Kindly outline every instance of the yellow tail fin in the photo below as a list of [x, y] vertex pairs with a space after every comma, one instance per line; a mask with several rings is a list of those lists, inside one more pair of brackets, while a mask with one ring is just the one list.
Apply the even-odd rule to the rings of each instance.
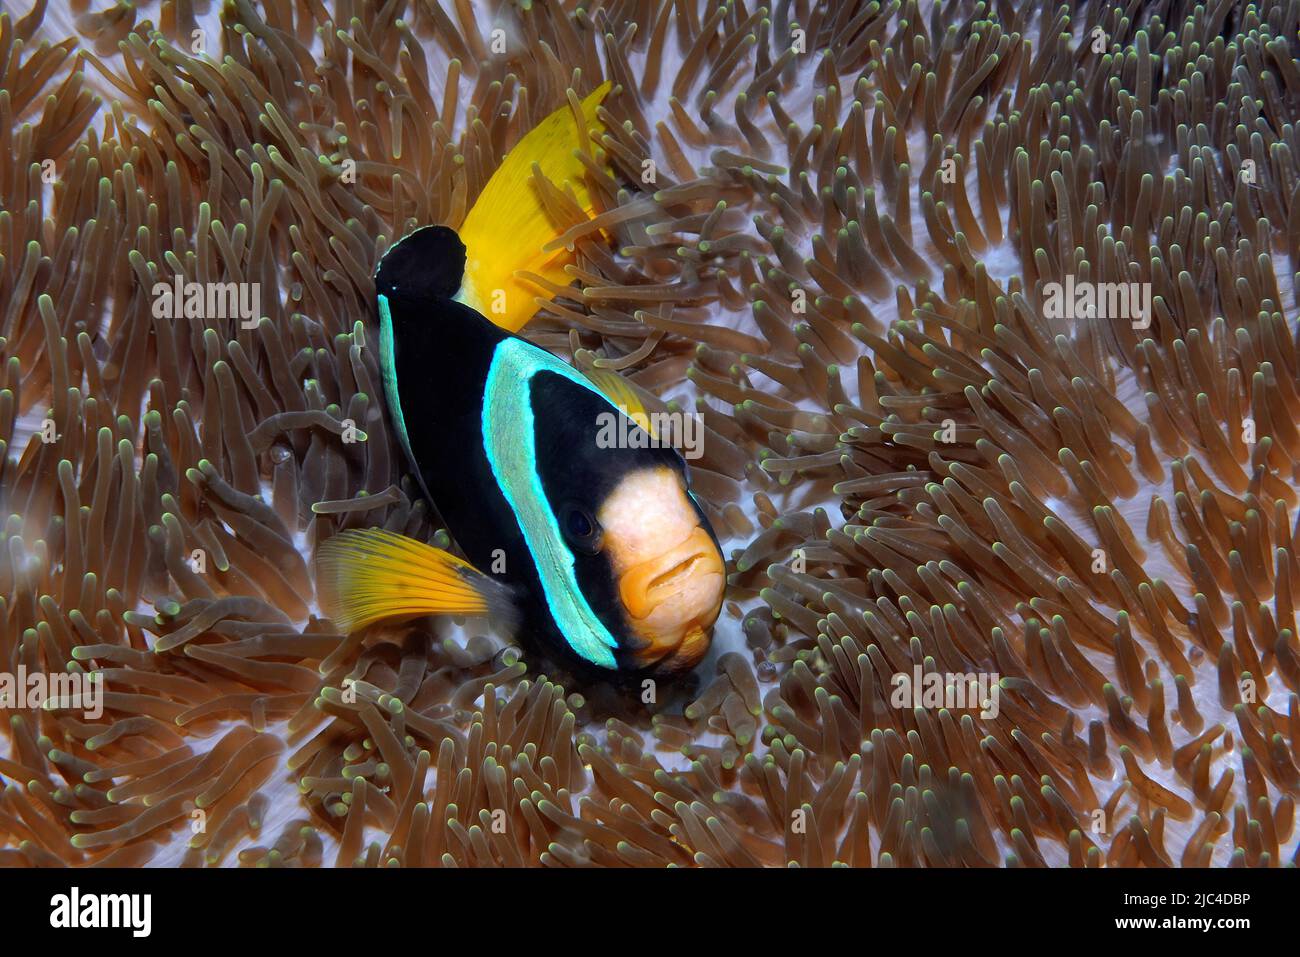
[[399, 534], [379, 529], [357, 529], [342, 532], [320, 545], [315, 560], [318, 596], [322, 610], [346, 634], [383, 619], [406, 618], [432, 614], [502, 617], [510, 606], [506, 589], [465, 561], [445, 551]]
[[595, 111], [613, 84], [607, 80], [581, 102], [583, 128], [579, 130], [573, 110], [567, 104], [546, 117], [511, 149], [475, 201], [458, 232], [467, 249], [468, 258], [459, 299], [505, 329], [515, 333], [538, 311], [534, 300], [540, 291], [535, 285], [514, 277], [517, 271], [526, 270], [563, 287], [571, 283], [563, 268], [573, 261], [573, 253], [563, 250], [543, 252], [542, 247], [555, 239], [561, 230], [547, 213], [532, 177], [534, 163], [546, 179], [560, 188], [570, 185], [581, 209], [589, 216], [594, 205], [585, 184], [584, 166], [574, 155], [590, 130], [603, 131]]

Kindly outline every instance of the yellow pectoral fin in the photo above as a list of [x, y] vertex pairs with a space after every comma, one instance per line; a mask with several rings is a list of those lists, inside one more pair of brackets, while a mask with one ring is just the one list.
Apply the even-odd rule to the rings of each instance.
[[404, 618], [434, 614], [499, 617], [508, 610], [508, 599], [504, 587], [451, 553], [401, 535], [379, 529], [346, 530], [321, 544], [315, 558], [318, 596], [322, 610], [346, 634], [383, 619]]
[[626, 416], [651, 435], [657, 438], [652, 419], [642, 399], [627, 379], [615, 372], [605, 369], [593, 369], [586, 372], [588, 378], [612, 404], [621, 409]]
[[568, 104], [547, 116], [511, 149], [471, 207], [458, 233], [469, 251], [460, 299], [501, 327], [513, 332], [522, 328], [538, 309], [534, 299], [546, 290], [515, 275], [526, 271], [563, 288], [572, 282], [564, 267], [574, 260], [571, 251], [542, 249], [573, 223], [557, 223], [548, 210], [534, 178], [534, 169], [559, 190], [570, 189], [580, 211], [589, 218], [594, 204], [586, 186], [585, 168], [575, 153], [589, 146], [588, 130], [604, 131], [595, 111], [613, 84], [607, 80], [581, 101], [581, 122]]

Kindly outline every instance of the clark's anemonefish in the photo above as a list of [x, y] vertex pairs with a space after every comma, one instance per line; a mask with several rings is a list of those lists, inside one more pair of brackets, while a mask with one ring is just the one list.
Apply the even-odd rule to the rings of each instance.
[[[716, 537], [690, 489], [684, 461], [675, 449], [655, 441], [633, 441], [611, 448], [601, 437], [612, 416], [629, 416], [615, 434], [631, 435], [645, 422], [629, 384], [613, 373], [585, 374], [514, 333], [535, 312], [534, 291], [514, 288], [520, 268], [565, 285], [565, 253], [493, 254], [499, 248], [540, 251], [557, 233], [524, 172], [537, 169], [551, 181], [568, 183], [580, 205], [591, 208], [574, 150], [579, 119], [568, 107], [550, 116], [520, 141], [487, 185], [458, 233], [445, 226], [426, 226], [404, 237], [383, 255], [375, 276], [382, 374], [388, 411], [408, 460], [467, 561], [428, 544], [380, 529], [348, 530], [323, 543], [315, 558], [322, 609], [349, 632], [379, 620], [431, 614], [485, 615], [516, 622], [565, 661], [615, 674], [671, 674], [691, 668], [705, 655], [724, 594], [725, 566]], [[591, 126], [607, 83], [581, 103], [583, 122]], [[487, 289], [510, 306], [492, 322], [483, 315]]]

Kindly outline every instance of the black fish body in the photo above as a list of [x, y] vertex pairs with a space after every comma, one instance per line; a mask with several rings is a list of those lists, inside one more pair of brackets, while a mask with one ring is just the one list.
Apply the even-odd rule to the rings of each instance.
[[534, 176], [559, 184], [580, 211], [595, 208], [581, 151], [601, 129], [600, 105], [613, 86], [607, 80], [575, 105], [571, 101], [543, 119], [511, 148], [469, 209], [458, 233], [444, 226], [422, 227], [399, 241], [381, 258], [375, 279], [385, 403], [412, 470], [466, 558], [383, 529], [348, 529], [321, 544], [316, 553], [318, 596], [323, 611], [346, 633], [376, 622], [431, 614], [482, 615], [514, 622], [564, 664], [611, 678], [689, 670], [704, 656], [722, 600], [726, 571], [717, 541], [689, 486], [685, 463], [675, 450], [658, 442], [635, 389], [612, 371], [581, 372], [515, 334], [536, 310], [534, 275], [545, 284], [565, 284], [573, 252], [557, 247], [556, 221]]
[[[688, 488], [684, 461], [674, 449], [648, 441], [644, 447], [608, 448], [601, 437], [612, 416], [625, 416], [591, 381], [548, 352], [493, 324], [476, 310], [452, 298], [466, 254], [457, 235], [446, 227], [427, 227], [406, 237], [384, 257], [376, 276], [382, 370], [389, 413], [412, 468], [455, 541], [477, 571], [508, 585], [525, 629], [568, 665], [617, 675], [681, 671], [701, 658], [721, 599], [723, 570], [716, 538]], [[669, 597], [684, 611], [679, 634], [663, 623], [675, 620]], [[640, 428], [631, 420], [621, 423], [622, 435]]]

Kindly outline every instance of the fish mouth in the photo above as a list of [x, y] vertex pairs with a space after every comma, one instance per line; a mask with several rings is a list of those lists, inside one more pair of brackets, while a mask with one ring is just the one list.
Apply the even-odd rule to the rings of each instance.
[[704, 527], [696, 525], [683, 541], [660, 555], [629, 568], [619, 579], [619, 594], [632, 630], [644, 644], [633, 653], [642, 667], [656, 666], [660, 670], [685, 670], [699, 661], [708, 649], [711, 627], [720, 612], [725, 584], [725, 565], [714, 541]]
[[700, 563], [707, 560], [706, 556], [699, 554], [693, 554], [672, 567], [667, 571], [654, 578], [647, 586], [648, 592], [654, 592], [660, 589], [669, 587], [691, 573], [694, 568]]

